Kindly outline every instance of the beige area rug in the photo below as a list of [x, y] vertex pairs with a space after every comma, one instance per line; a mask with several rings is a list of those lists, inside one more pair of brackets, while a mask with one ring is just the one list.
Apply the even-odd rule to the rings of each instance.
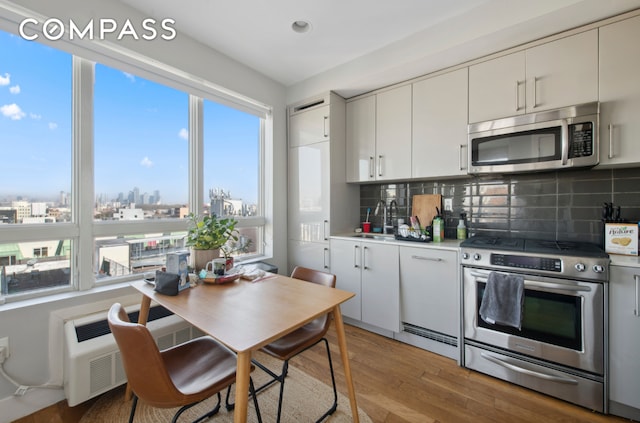
[[[323, 383], [290, 365], [285, 387], [281, 422], [288, 423], [313, 422], [329, 408], [333, 400], [333, 391], [331, 386]], [[129, 417], [131, 401], [124, 401], [125, 386], [121, 386], [101, 396], [82, 418], [81, 423], [102, 423], [127, 422]], [[279, 385], [275, 384], [257, 395], [263, 423], [276, 421]], [[170, 422], [177, 409], [161, 409], [149, 407], [139, 400], [136, 412], [134, 423], [147, 423]], [[338, 408], [325, 422], [352, 422], [352, 416], [348, 397], [338, 393]], [[188, 422], [194, 420], [214, 407], [216, 400], [214, 396], [186, 411], [179, 417], [179, 422]], [[208, 421], [215, 423], [233, 422], [233, 412], [228, 412], [224, 406], [226, 390], [222, 393], [222, 405], [219, 412]], [[259, 352], [255, 357], [269, 368], [279, 373], [281, 362]], [[268, 380], [268, 376], [257, 367], [251, 374], [256, 387]], [[249, 399], [248, 422], [257, 422], [253, 400]], [[359, 408], [360, 423], [371, 423], [371, 419]], [[232, 388], [232, 399], [234, 392]]]

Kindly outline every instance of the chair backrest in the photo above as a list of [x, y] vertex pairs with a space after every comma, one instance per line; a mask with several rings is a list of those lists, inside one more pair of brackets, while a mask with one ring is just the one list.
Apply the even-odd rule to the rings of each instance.
[[165, 404], [175, 402], [176, 397], [180, 397], [181, 394], [174, 385], [167, 371], [159, 350], [153, 338], [147, 327], [136, 323], [131, 323], [125, 310], [120, 303], [114, 303], [108, 313], [108, 323], [119, 348], [124, 369], [131, 388], [140, 399], [153, 406], [161, 407]]
[[302, 280], [330, 287], [335, 288], [336, 280], [336, 276], [332, 274], [303, 267], [297, 265], [293, 270], [290, 277]]
[[[299, 266], [298, 266], [293, 269], [291, 276], [293, 278], [303, 280], [309, 282], [314, 283], [333, 288], [335, 288], [336, 282], [336, 276], [333, 274]], [[309, 323], [308, 325], [312, 325], [315, 327], [322, 327], [324, 334], [329, 328], [331, 321], [329, 317], [331, 313], [326, 314], [328, 315], [321, 316]]]

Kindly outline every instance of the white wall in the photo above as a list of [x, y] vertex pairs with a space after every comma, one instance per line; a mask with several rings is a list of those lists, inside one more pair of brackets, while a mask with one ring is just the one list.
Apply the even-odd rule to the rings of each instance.
[[[272, 209], [274, 231], [273, 260], [268, 260], [280, 269], [287, 269], [286, 217], [287, 203], [286, 112], [284, 87], [270, 79], [178, 32], [177, 38], [169, 42], [161, 40], [147, 41], [122, 41], [121, 45], [155, 60], [211, 82], [219, 86], [273, 107], [273, 151], [267, 152], [270, 156], [268, 166], [272, 166], [274, 191]], [[62, 330], [50, 338], [50, 324], [56, 323], [51, 314], [76, 307], [90, 311], [84, 304], [96, 303], [101, 307], [133, 292], [128, 286], [121, 288], [107, 288], [95, 292], [57, 296], [54, 301], [32, 301], [26, 304], [0, 304], [0, 337], [9, 336], [11, 356], [4, 364], [6, 371], [21, 383], [35, 385], [46, 383], [60, 375], [59, 348], [62, 342]], [[47, 17], [56, 17], [65, 20], [73, 19], [80, 23], [99, 18], [129, 19], [140, 22], [145, 16], [116, 0], [20, 0], [20, 6]], [[64, 399], [64, 391], [44, 389], [31, 391], [22, 397], [13, 397], [15, 387], [0, 376], [0, 423], [9, 422]], [[0, 28], [14, 33], [19, 32], [14, 14], [3, 9], [3, 4], [13, 6], [7, 2], [0, 1]]]

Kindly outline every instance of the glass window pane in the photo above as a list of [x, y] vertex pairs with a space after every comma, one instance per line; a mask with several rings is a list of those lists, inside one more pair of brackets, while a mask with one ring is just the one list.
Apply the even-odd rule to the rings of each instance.
[[71, 284], [70, 260], [71, 254], [71, 241], [67, 239], [61, 240], [37, 241], [14, 243], [6, 243], [0, 244], [0, 295], [9, 296], [27, 293], [29, 291], [63, 287]]
[[0, 31], [0, 126], [0, 150], [2, 154], [0, 163], [6, 183], [0, 184], [0, 223], [48, 223], [71, 220], [70, 207], [72, 144], [72, 56], [61, 51]]
[[95, 169], [96, 220], [130, 220], [180, 217], [179, 208], [187, 206], [188, 196], [188, 94], [97, 63], [95, 71], [94, 105]]
[[186, 232], [164, 234], [148, 234], [132, 235], [124, 237], [103, 237], [95, 239], [96, 274], [99, 282], [101, 278], [125, 276], [137, 273], [154, 272], [166, 266], [166, 254], [177, 252], [190, 252], [184, 243]]
[[260, 147], [260, 118], [219, 104], [205, 99], [204, 104], [204, 122], [203, 126], [204, 138], [204, 180], [205, 198], [209, 198], [209, 211], [219, 216], [255, 216], [258, 212], [259, 161]]

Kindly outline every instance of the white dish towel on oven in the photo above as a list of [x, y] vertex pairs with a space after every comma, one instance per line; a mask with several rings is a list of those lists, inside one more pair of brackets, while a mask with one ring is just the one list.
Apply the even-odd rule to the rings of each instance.
[[519, 275], [514, 275], [495, 272], [491, 272], [488, 277], [479, 311], [481, 318], [486, 322], [490, 324], [498, 324], [515, 327], [521, 329], [523, 313], [524, 295], [524, 278]]

